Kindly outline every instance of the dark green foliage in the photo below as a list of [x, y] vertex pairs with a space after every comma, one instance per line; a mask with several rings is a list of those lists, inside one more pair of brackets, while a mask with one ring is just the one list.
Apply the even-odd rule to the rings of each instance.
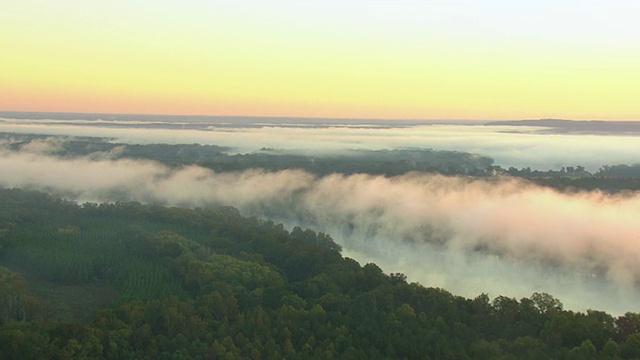
[[595, 174], [597, 177], [606, 178], [633, 179], [637, 179], [640, 178], [640, 164], [629, 165], [619, 164], [621, 165], [604, 166], [598, 170]]
[[[233, 208], [180, 209], [130, 203], [77, 205], [46, 194], [16, 190], [0, 190], [0, 245], [0, 358], [40, 359], [95, 358], [118, 359], [150, 358], [311, 359], [349, 358], [396, 359], [538, 359], [640, 358], [640, 314], [628, 313], [616, 319], [600, 311], [581, 313], [563, 310], [561, 302], [549, 295], [537, 293], [520, 300], [501, 296], [491, 301], [485, 294], [469, 300], [445, 291], [408, 282], [403, 274], [386, 275], [376, 264], [361, 265], [340, 255], [340, 248], [328, 235], [295, 227], [290, 233], [281, 225], [255, 218], [244, 218]], [[81, 289], [100, 293], [97, 289], [113, 289], [106, 306], [90, 298], [76, 299]], [[66, 294], [68, 303], [86, 309], [93, 306], [91, 316], [70, 313], [59, 301]], [[54, 301], [44, 285], [59, 296]]]
[[[56, 144], [49, 150], [50, 155], [63, 158], [92, 157], [116, 159], [135, 159], [155, 161], [173, 167], [188, 165], [198, 165], [218, 172], [239, 171], [259, 168], [268, 171], [276, 171], [288, 169], [299, 169], [318, 176], [323, 176], [336, 173], [348, 175], [355, 174], [367, 174], [389, 176], [403, 175], [412, 172], [435, 173], [454, 176], [470, 176], [484, 178], [496, 176], [510, 176], [526, 179], [536, 184], [568, 192], [599, 190], [610, 193], [640, 190], [640, 164], [628, 165], [603, 165], [598, 171], [591, 173], [580, 165], [563, 167], [559, 170], [533, 170], [528, 167], [519, 169], [512, 167], [506, 169], [494, 164], [490, 157], [457, 151], [438, 151], [426, 148], [415, 148], [384, 150], [346, 150], [339, 153], [319, 155], [293, 153], [275, 149], [262, 149], [242, 154], [231, 153], [231, 149], [214, 145], [186, 144], [117, 144], [101, 138], [52, 136], [29, 134], [13, 134], [3, 133], [0, 138], [7, 140], [5, 150], [18, 152], [32, 141], [46, 141]], [[38, 217], [36, 212], [25, 216]], [[4, 228], [0, 223], [0, 237]]]
[[292, 153], [270, 149], [261, 149], [247, 154], [231, 154], [228, 148], [212, 145], [186, 144], [147, 144], [143, 145], [111, 143], [99, 138], [71, 138], [36, 135], [0, 134], [0, 138], [10, 139], [8, 150], [17, 151], [32, 141], [56, 141], [56, 149], [50, 154], [59, 157], [74, 157], [91, 156], [108, 153], [110, 158], [115, 159], [127, 158], [153, 160], [169, 166], [196, 165], [219, 171], [236, 171], [257, 168], [273, 171], [288, 169], [299, 169], [321, 176], [334, 173], [351, 174], [362, 173], [392, 176], [399, 175], [414, 171], [439, 173], [450, 175], [486, 175], [494, 160], [488, 157], [457, 151], [438, 151], [430, 149], [358, 150], [347, 150], [341, 153], [316, 156]]

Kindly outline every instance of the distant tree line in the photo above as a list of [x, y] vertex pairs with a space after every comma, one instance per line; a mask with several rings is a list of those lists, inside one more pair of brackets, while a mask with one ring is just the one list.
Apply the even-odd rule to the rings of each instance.
[[212, 145], [188, 144], [124, 144], [114, 143], [101, 138], [83, 137], [55, 137], [44, 135], [3, 133], [0, 137], [9, 140], [5, 146], [10, 151], [19, 151], [34, 140], [43, 141], [58, 140], [55, 148], [50, 149], [51, 155], [66, 158], [98, 155], [113, 159], [126, 158], [152, 160], [170, 166], [197, 165], [221, 172], [236, 171], [257, 168], [273, 171], [289, 169], [300, 169], [319, 176], [335, 173], [348, 174], [364, 173], [376, 175], [393, 176], [414, 172], [436, 173], [455, 176], [491, 177], [497, 175], [525, 178], [541, 185], [564, 190], [592, 190], [597, 189], [609, 192], [617, 192], [627, 190], [640, 190], [640, 164], [604, 165], [593, 174], [580, 165], [563, 167], [559, 170], [533, 170], [529, 167], [518, 168], [514, 167], [504, 168], [495, 164], [491, 157], [456, 151], [441, 151], [429, 149], [357, 150], [353, 149], [331, 154], [299, 154], [276, 149], [264, 148], [245, 154], [233, 153], [231, 148]]
[[[494, 162], [491, 158], [469, 153], [454, 151], [438, 151], [429, 149], [359, 150], [345, 150], [340, 153], [307, 155], [265, 148], [246, 154], [232, 154], [229, 148], [212, 145], [186, 144], [175, 145], [167, 144], [150, 144], [138, 145], [113, 143], [97, 138], [70, 138], [59, 142], [57, 148], [52, 150], [52, 155], [66, 158], [91, 155], [97, 153], [108, 154], [112, 159], [127, 158], [153, 160], [170, 166], [197, 165], [217, 171], [238, 171], [253, 168], [260, 168], [271, 171], [296, 168], [321, 176], [333, 173], [353, 174], [358, 173], [378, 174], [392, 176], [414, 171], [427, 172], [435, 172], [450, 175], [468, 175], [477, 176], [484, 175], [486, 171]], [[8, 147], [12, 151], [20, 151], [22, 147], [36, 139], [41, 141], [52, 137], [37, 135], [3, 134], [5, 138], [10, 138], [11, 142]]]

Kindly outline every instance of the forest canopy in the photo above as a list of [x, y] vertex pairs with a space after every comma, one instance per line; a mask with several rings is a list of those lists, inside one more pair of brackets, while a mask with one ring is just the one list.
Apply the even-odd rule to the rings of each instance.
[[375, 264], [360, 264], [341, 255], [340, 248], [329, 235], [297, 227], [289, 230], [271, 221], [241, 216], [238, 210], [228, 207], [190, 209], [124, 202], [75, 204], [53, 194], [4, 188], [0, 192], [0, 300], [0, 356], [4, 358], [282, 358], [508, 358], [637, 358], [640, 354], [640, 315], [631, 312], [617, 318], [600, 311], [575, 312], [564, 309], [560, 301], [547, 293], [534, 293], [528, 298], [489, 297], [483, 293], [470, 300], [442, 290], [408, 282], [402, 273], [386, 274]]

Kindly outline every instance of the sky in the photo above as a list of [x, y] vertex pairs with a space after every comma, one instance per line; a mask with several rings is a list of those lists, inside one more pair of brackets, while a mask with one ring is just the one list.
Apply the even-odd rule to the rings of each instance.
[[325, 0], [321, 1], [133, 0], [92, 1], [80, 0], [3, 0], [0, 4], [0, 111], [37, 111], [262, 116], [433, 119], [506, 119], [543, 118], [640, 120], [637, 96], [640, 92], [640, 2], [634, 1], [555, 0], [517, 1], [496, 0], [402, 1]]

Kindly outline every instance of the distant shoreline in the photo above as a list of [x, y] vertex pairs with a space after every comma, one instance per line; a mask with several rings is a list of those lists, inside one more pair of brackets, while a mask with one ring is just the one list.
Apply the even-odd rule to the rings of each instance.
[[264, 127], [295, 128], [351, 128], [374, 129], [411, 128], [419, 126], [444, 125], [471, 126], [500, 126], [517, 128], [506, 132], [519, 133], [517, 127], [540, 128], [526, 133], [549, 135], [573, 134], [578, 135], [611, 135], [634, 136], [640, 135], [640, 120], [623, 121], [544, 119], [512, 120], [435, 120], [401, 119], [334, 118], [253, 116], [173, 115], [150, 114], [71, 113], [61, 112], [34, 112], [0, 111], [0, 120], [20, 120], [38, 122], [50, 120], [59, 123], [70, 122], [66, 125], [77, 125], [76, 121], [92, 122], [92, 126], [106, 127], [135, 125], [139, 127], [156, 128], [173, 128], [205, 130], [212, 126], [219, 128], [260, 128]]
[[593, 134], [604, 135], [608, 134], [623, 135], [636, 135], [640, 134], [640, 121], [613, 121], [591, 120], [574, 120], [552, 119], [542, 119], [538, 120], [497, 121], [486, 123], [487, 126], [513, 126], [542, 127], [549, 128], [543, 133], [560, 134]]

